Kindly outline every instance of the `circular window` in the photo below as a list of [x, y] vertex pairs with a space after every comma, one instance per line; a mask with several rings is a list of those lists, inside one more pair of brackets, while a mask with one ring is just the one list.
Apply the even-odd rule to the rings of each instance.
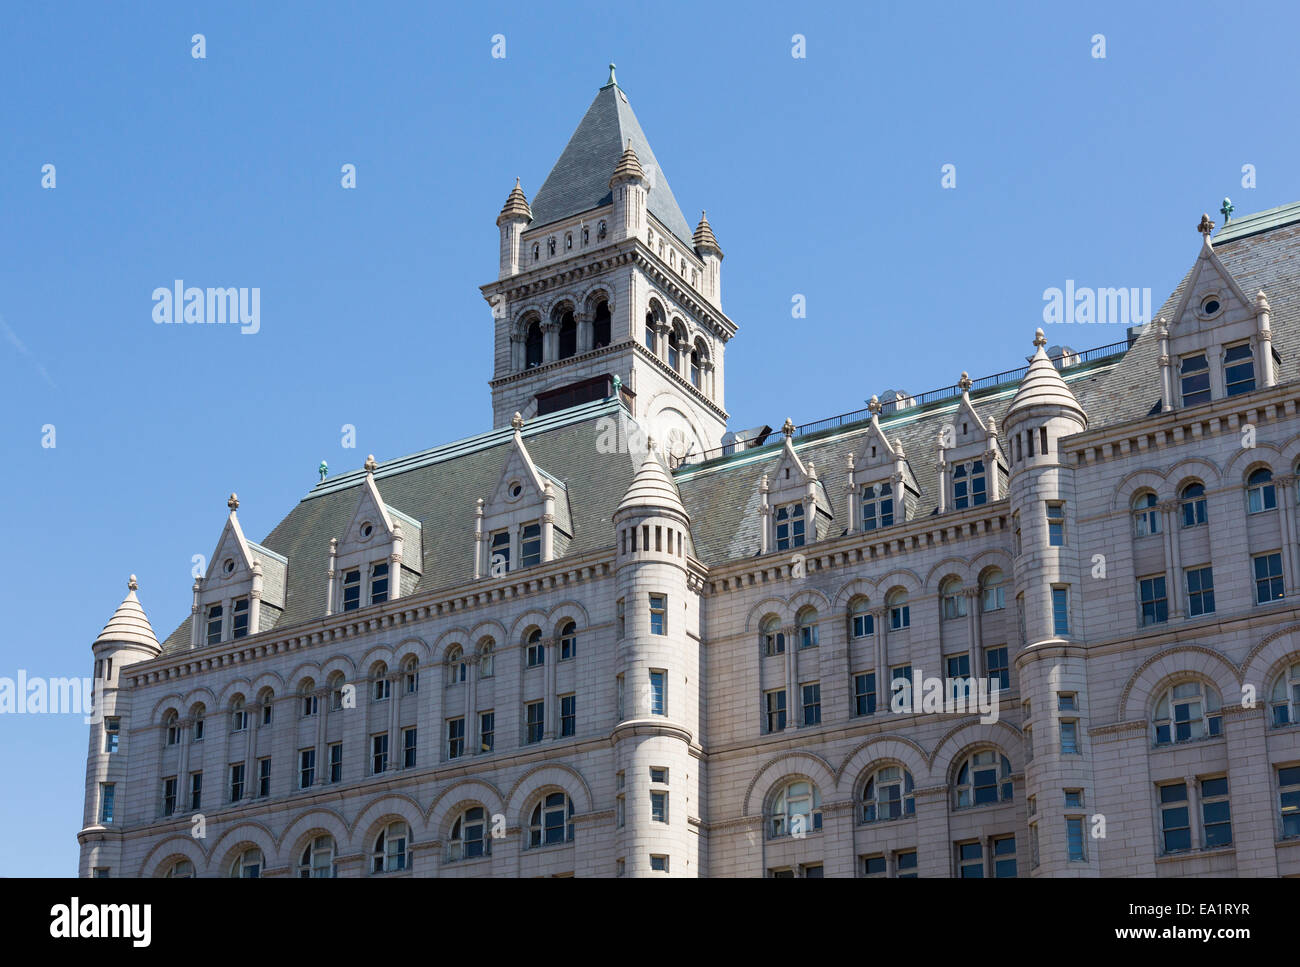
[[373, 525], [369, 523], [364, 523], [360, 529], [360, 533], [363, 539], [367, 539], [373, 534]]
[[517, 482], [512, 482], [508, 488], [508, 492], [511, 499], [517, 499], [521, 496], [523, 488], [521, 483]]
[[1202, 310], [1205, 315], [1213, 315], [1219, 311], [1220, 307], [1220, 303], [1218, 299], [1214, 297], [1208, 297], [1202, 304]]
[[233, 559], [228, 559], [223, 562], [223, 570], [225, 574], [231, 574], [235, 568], [235, 564]]

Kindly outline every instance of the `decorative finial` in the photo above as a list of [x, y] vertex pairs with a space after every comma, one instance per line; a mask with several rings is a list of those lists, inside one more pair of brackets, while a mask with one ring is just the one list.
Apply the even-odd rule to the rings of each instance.
[[653, 453], [656, 449], [657, 444], [653, 436], [647, 436], [647, 454]]
[[972, 385], [972, 381], [969, 377], [968, 372], [963, 371], [959, 380], [958, 385], [963, 394], [967, 393]]
[[1224, 218], [1224, 226], [1226, 227], [1230, 220], [1230, 216], [1235, 209], [1229, 198], [1225, 196], [1220, 211]]
[[318, 473], [321, 481], [325, 480], [328, 474], [328, 464], [323, 459], [318, 467]]
[[378, 465], [373, 454], [369, 454], [363, 465], [363, 467], [368, 474], [373, 474], [377, 469]]
[[134, 591], [138, 590], [138, 584], [136, 574], [130, 574], [128, 582], [128, 587], [129, 591]]
[[787, 417], [780, 431], [788, 438], [792, 437], [795, 431], [795, 426], [790, 418]]
[[995, 418], [990, 417], [987, 422], [987, 432], [990, 437], [993, 437], [997, 435], [997, 424]]
[[513, 416], [511, 422], [512, 428], [517, 432], [522, 430], [524, 423], [521, 413], [516, 411]]
[[609, 77], [606, 86], [617, 85], [615, 74], [616, 64], [612, 62], [609, 65]]
[[1204, 236], [1207, 241], [1215, 226], [1215, 223], [1209, 219], [1208, 213], [1203, 213], [1201, 220], [1198, 226], [1198, 232]]
[[1036, 331], [1035, 337], [1032, 343], [1037, 347], [1044, 347], [1048, 344], [1043, 330], [1040, 326]]
[[232, 492], [228, 498], [227, 505], [232, 513], [237, 510], [239, 503], [236, 493]]
[[882, 411], [883, 407], [879, 400], [877, 395], [873, 394], [868, 403], [868, 409], [873, 415], [877, 415]]

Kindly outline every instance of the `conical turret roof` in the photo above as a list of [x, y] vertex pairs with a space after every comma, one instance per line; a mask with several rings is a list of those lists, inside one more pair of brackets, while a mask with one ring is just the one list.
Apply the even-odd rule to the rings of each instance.
[[616, 514], [635, 509], [670, 509], [682, 515], [687, 516], [675, 483], [656, 453], [654, 442], [650, 441], [646, 456], [617, 509]]
[[629, 138], [626, 146], [610, 178], [611, 186], [624, 178], [632, 178], [645, 179], [645, 173]]
[[520, 217], [531, 220], [533, 216], [526, 197], [517, 178], [516, 184], [509, 195], [498, 218], [498, 223], [506, 219]]
[[721, 257], [722, 251], [707, 219], [705, 211], [702, 210], [700, 220], [694, 232], [693, 239], [695, 246], [698, 250], [712, 249]]
[[106, 643], [124, 643], [140, 645], [157, 652], [162, 650], [149, 621], [136, 595], [138, 585], [135, 575], [131, 575], [128, 584], [128, 593], [111, 618], [94, 642], [95, 645]]
[[1045, 349], [1047, 341], [1041, 328], [1036, 331], [1035, 343], [1036, 351], [1007, 412], [1004, 423], [1009, 423], [1018, 411], [1038, 406], [1055, 406], [1070, 409], [1078, 413], [1086, 423], [1086, 415], [1076, 398], [1047, 354]]

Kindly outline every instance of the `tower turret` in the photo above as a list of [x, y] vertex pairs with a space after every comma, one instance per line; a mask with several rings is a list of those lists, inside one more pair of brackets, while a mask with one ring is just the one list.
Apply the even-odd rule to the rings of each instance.
[[609, 185], [612, 196], [613, 209], [611, 221], [613, 242], [640, 235], [644, 225], [648, 187], [648, 179], [629, 137], [625, 148], [610, 178]]
[[702, 287], [704, 295], [712, 301], [715, 306], [721, 308], [720, 281], [720, 264], [724, 256], [706, 216], [706, 212], [702, 210], [700, 220], [693, 235], [695, 251], [704, 264], [704, 269]]
[[500, 231], [500, 267], [499, 278], [503, 279], [519, 272], [523, 263], [523, 233], [532, 219], [532, 213], [518, 177], [516, 183], [509, 195], [496, 221]]

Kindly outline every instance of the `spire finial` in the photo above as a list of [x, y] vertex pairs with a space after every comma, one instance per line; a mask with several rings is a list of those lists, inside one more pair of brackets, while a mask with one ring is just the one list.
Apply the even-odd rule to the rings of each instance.
[[513, 416], [511, 422], [512, 428], [517, 432], [521, 431], [524, 425], [524, 421], [520, 412], [516, 411]]
[[615, 74], [616, 64], [612, 62], [609, 65], [609, 77], [606, 86], [617, 85]]
[[134, 591], [138, 590], [138, 582], [135, 574], [130, 574], [128, 582], [128, 587], [129, 591]]
[[231, 512], [234, 513], [237, 509], [239, 505], [239, 501], [236, 493], [232, 492], [228, 498], [227, 505]]
[[374, 474], [378, 467], [373, 454], [369, 454], [363, 465], [364, 468], [368, 474]]
[[967, 371], [963, 371], [957, 385], [961, 390], [963, 394], [967, 394], [971, 387], [972, 383]]
[[1032, 343], [1037, 347], [1044, 347], [1048, 344], [1043, 330], [1040, 326], [1036, 331], [1035, 337]]
[[325, 480], [328, 474], [328, 463], [323, 459], [317, 469], [321, 481]]
[[1197, 230], [1208, 242], [1210, 234], [1214, 231], [1215, 223], [1209, 218], [1208, 213], [1203, 213], [1202, 217]]
[[1225, 196], [1223, 200], [1220, 212], [1224, 217], [1224, 226], [1226, 227], [1230, 220], [1231, 215], [1235, 209], [1229, 197]]
[[873, 394], [868, 403], [868, 409], [874, 416], [879, 414], [882, 410], [882, 405], [879, 400], [877, 395]]
[[787, 417], [780, 431], [788, 438], [792, 437], [795, 431], [795, 426], [792, 421], [791, 418]]

